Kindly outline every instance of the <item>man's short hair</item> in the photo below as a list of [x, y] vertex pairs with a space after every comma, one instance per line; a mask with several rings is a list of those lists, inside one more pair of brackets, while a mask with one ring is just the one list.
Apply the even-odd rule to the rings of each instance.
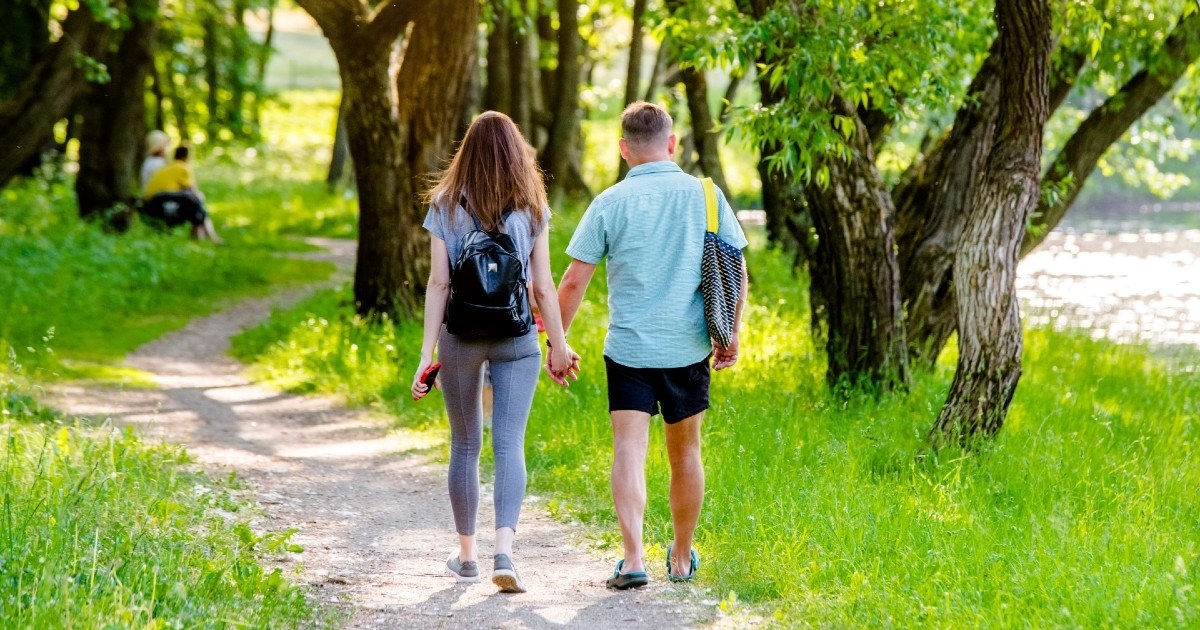
[[175, 149], [174, 154], [174, 159], [182, 161], [189, 159], [189, 147], [181, 145]]
[[645, 148], [657, 143], [665, 143], [672, 130], [673, 124], [671, 116], [662, 106], [644, 101], [638, 101], [631, 104], [623, 111], [621, 119], [622, 134], [628, 145], [635, 150]]

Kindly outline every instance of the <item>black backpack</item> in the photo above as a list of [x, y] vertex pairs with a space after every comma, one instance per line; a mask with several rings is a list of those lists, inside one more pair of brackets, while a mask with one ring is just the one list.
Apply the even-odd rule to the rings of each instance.
[[[451, 271], [451, 290], [446, 320], [447, 332], [460, 336], [496, 338], [520, 337], [528, 333], [534, 323], [530, 310], [524, 264], [511, 237], [501, 232], [486, 232], [480, 229], [477, 220], [472, 216], [476, 228], [463, 236], [459, 243], [460, 251]], [[461, 204], [466, 208], [465, 198]]]

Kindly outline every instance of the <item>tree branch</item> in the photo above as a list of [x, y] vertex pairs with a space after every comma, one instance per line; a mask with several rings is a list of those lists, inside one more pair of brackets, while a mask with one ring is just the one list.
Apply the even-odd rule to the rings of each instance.
[[408, 24], [416, 18], [428, 2], [416, 0], [385, 0], [369, 17], [368, 31], [372, 38], [377, 38], [391, 42], [398, 38], [405, 30]]
[[1031, 221], [1034, 230], [1026, 233], [1021, 249], [1022, 256], [1032, 251], [1061, 220], [1073, 203], [1101, 157], [1126, 133], [1131, 126], [1172, 89], [1175, 83], [1200, 56], [1200, 12], [1194, 12], [1180, 20], [1161, 46], [1146, 62], [1143, 68], [1083, 121], [1060, 151], [1042, 178], [1043, 185], [1059, 183], [1069, 178], [1071, 182], [1066, 194], [1055, 203], [1039, 202]]

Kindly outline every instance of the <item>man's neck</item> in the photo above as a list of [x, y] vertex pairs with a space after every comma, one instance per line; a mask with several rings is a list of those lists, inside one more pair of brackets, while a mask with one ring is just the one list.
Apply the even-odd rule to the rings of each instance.
[[669, 153], [665, 153], [645, 156], [632, 156], [626, 160], [628, 165], [631, 169], [640, 165], [649, 163], [665, 161], [672, 161], [672, 157]]

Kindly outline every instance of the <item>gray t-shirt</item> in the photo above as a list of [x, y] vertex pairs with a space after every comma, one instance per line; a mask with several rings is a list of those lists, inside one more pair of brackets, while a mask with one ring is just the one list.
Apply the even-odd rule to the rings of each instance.
[[[462, 238], [476, 228], [473, 220], [461, 206], [456, 204], [452, 218], [448, 213], [439, 210], [435, 205], [431, 205], [422, 227], [445, 242], [451, 267], [458, 258]], [[547, 226], [549, 215], [549, 209], [545, 209], [545, 219], [537, 226], [532, 225], [533, 218], [527, 210], [516, 210], [509, 213], [505, 219], [503, 232], [509, 235], [517, 249], [518, 257], [522, 260], [526, 270], [526, 277], [529, 281], [533, 280], [530, 258], [536, 238]]]

